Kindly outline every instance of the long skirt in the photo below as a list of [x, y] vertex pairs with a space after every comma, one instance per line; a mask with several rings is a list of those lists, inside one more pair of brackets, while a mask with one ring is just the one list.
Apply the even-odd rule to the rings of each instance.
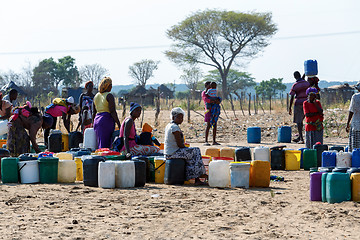
[[319, 142], [323, 144], [323, 129], [319, 131], [318, 130], [312, 131], [305, 131], [305, 147], [311, 149], [315, 143]]
[[188, 180], [195, 178], [197, 178], [206, 173], [206, 171], [202, 160], [201, 153], [200, 149], [197, 147], [192, 147], [188, 148], [179, 148], [176, 152], [171, 155], [166, 155], [167, 159], [179, 158], [184, 159], [186, 160], [185, 171], [185, 179]]
[[360, 148], [360, 131], [356, 130], [354, 130], [351, 126], [349, 134], [349, 150], [347, 151], [352, 152], [354, 149], [359, 148]]
[[94, 120], [94, 130], [96, 134], [98, 146], [98, 148], [109, 148], [111, 147], [111, 143], [112, 135], [114, 131], [115, 127], [115, 122], [110, 113], [106, 112], [102, 112], [104, 113], [97, 113]]
[[18, 121], [12, 122], [9, 128], [9, 129], [7, 141], [7, 148], [10, 152], [11, 156], [16, 157], [17, 157], [21, 154], [30, 152], [30, 138], [25, 129]]
[[150, 155], [154, 153], [158, 153], [160, 150], [159, 148], [155, 146], [143, 145], [136, 145], [131, 148], [130, 147], [130, 151], [132, 155], [132, 156], [143, 155]]

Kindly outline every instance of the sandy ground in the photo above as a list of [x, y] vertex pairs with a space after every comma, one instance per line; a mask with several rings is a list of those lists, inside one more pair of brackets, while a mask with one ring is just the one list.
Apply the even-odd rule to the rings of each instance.
[[[287, 239], [359, 239], [360, 214], [358, 210], [359, 204], [354, 202], [346, 202], [335, 204], [309, 201], [309, 172], [302, 171], [272, 171], [272, 174], [285, 177], [285, 182], [271, 182], [270, 188], [230, 189], [218, 189], [205, 186], [197, 187], [191, 185], [175, 186], [160, 184], [146, 184], [144, 188], [122, 189], [106, 189], [86, 187], [80, 182], [73, 184], [35, 184], [31, 185], [13, 184], [0, 184], [0, 209], [0, 238], [5, 239], [170, 239]], [[287, 114], [247, 116], [236, 119], [220, 120], [218, 138], [222, 146], [272, 146], [279, 145], [276, 141], [276, 128], [281, 125], [291, 124], [291, 119]], [[201, 116], [197, 117], [192, 115], [192, 123], [183, 123], [182, 128], [188, 141], [193, 146], [199, 146], [204, 154]], [[262, 144], [246, 144], [246, 127], [257, 125], [263, 128]], [[330, 145], [346, 145], [347, 138], [330, 136], [324, 140]], [[160, 139], [168, 118], [168, 112], [161, 115], [161, 124], [154, 133]], [[288, 148], [299, 148], [305, 145], [288, 144]], [[154, 119], [145, 115], [145, 120], [152, 123]], [[140, 126], [139, 120], [136, 125]]]

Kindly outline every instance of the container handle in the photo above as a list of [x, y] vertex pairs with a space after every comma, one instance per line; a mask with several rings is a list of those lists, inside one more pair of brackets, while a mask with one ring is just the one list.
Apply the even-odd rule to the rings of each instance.
[[27, 163], [24, 163], [22, 167], [18, 170], [19, 172], [23, 169], [21, 168], [24, 168]]
[[165, 164], [165, 161], [163, 161], [163, 163], [159, 166], [156, 168], [155, 167], [155, 171], [159, 169], [161, 166]]

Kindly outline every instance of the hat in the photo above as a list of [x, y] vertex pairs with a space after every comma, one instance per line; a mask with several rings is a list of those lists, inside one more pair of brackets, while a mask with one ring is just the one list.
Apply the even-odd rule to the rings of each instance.
[[141, 107], [138, 103], [132, 102], [130, 104], [130, 115], [135, 109], [140, 107], [141, 109]]
[[74, 98], [71, 96], [66, 99], [67, 103], [73, 104], [74, 102]]
[[355, 86], [354, 84], [354, 88], [360, 91], [360, 82], [358, 82]]
[[170, 117], [171, 120], [178, 115], [181, 114], [184, 116], [185, 116], [185, 113], [182, 108], [178, 107], [174, 108], [171, 110]]
[[309, 87], [306, 91], [306, 95], [308, 95], [312, 92], [316, 93], [319, 91], [317, 89], [313, 87]]

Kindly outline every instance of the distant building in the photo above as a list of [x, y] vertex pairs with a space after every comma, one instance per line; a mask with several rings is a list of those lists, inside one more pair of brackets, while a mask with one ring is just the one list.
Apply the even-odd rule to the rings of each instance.
[[154, 91], [148, 90], [141, 86], [137, 86], [128, 93], [123, 95], [125, 99], [128, 103], [132, 102], [136, 102], [143, 105], [154, 105], [154, 99], [156, 95], [156, 94]]
[[351, 100], [352, 95], [355, 93], [355, 89], [347, 83], [340, 85], [336, 85], [326, 88], [322, 89], [320, 93], [321, 99], [321, 103], [328, 105], [336, 103], [345, 103], [350, 100]]

